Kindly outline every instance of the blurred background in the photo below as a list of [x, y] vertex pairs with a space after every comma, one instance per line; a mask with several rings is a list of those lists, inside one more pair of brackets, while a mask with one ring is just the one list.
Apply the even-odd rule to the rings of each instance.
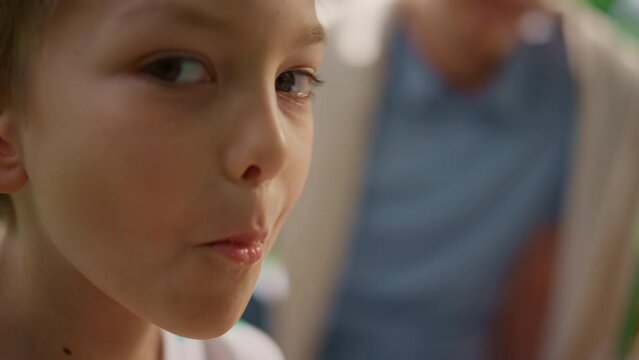
[[639, 359], [639, 247], [639, 0], [317, 0], [318, 13], [329, 34], [328, 56], [320, 73], [327, 84], [316, 92], [314, 161], [304, 195], [284, 229], [276, 249], [266, 261], [262, 277], [243, 318], [272, 334], [290, 360], [461, 359]]

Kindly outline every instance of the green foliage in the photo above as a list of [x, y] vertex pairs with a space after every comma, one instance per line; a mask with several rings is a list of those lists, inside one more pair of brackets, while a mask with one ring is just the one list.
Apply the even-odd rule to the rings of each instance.
[[585, 0], [587, 3], [605, 13], [609, 16], [625, 31], [639, 38], [639, 0]]

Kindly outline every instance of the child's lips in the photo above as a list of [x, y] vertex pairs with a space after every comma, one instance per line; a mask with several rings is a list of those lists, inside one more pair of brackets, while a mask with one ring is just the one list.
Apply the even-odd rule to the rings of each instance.
[[230, 260], [241, 264], [248, 265], [254, 264], [261, 260], [264, 255], [265, 251], [264, 247], [267, 236], [267, 232], [250, 232], [221, 239], [215, 241], [203, 244], [205, 247], [209, 248]]

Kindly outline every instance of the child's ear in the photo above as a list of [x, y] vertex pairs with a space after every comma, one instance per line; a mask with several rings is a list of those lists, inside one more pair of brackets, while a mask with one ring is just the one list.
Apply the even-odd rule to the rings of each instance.
[[0, 193], [8, 194], [16, 192], [22, 188], [26, 183], [28, 179], [26, 172], [23, 166], [22, 159], [18, 150], [18, 136], [16, 124], [9, 111], [3, 106], [0, 98]]

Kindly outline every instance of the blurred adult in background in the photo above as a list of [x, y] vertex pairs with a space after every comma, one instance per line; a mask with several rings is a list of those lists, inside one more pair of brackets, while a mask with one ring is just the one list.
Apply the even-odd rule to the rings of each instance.
[[[574, 89], [568, 68], [562, 33], [550, 28], [542, 44], [522, 43], [519, 30], [520, 18], [531, 11], [539, 11], [537, 1], [489, 0], [408, 0], [400, 4], [389, 28], [389, 42], [380, 102], [376, 106], [359, 207], [348, 249], [349, 257], [336, 294], [321, 358], [329, 360], [400, 359], [494, 359], [492, 344], [504, 292], [516, 259], [533, 246], [543, 246], [537, 258], [551, 257], [553, 237], [559, 218], [575, 110]], [[538, 328], [544, 298], [538, 295], [543, 288], [526, 291], [537, 298], [535, 304], [521, 304], [519, 324], [528, 328]], [[544, 246], [535, 244], [537, 234], [544, 234]], [[513, 333], [509, 328], [500, 334], [507, 336]]]
[[[403, 0], [388, 7], [366, 1], [331, 24], [333, 46], [323, 72], [329, 83], [318, 98], [315, 160], [306, 194], [282, 235], [283, 254], [291, 272], [293, 294], [290, 302], [277, 315], [281, 343], [291, 359], [532, 359], [539, 355], [549, 312], [549, 294], [552, 289], [557, 242], [581, 237], [586, 245], [591, 233], [605, 239], [613, 229], [602, 227], [607, 215], [580, 207], [597, 207], [617, 179], [614, 209], [632, 210], [637, 173], [602, 173], [601, 168], [621, 151], [632, 159], [627, 144], [639, 139], [630, 119], [628, 94], [637, 94], [636, 72], [612, 60], [605, 64], [610, 79], [603, 85], [584, 80], [574, 60], [569, 66], [568, 47], [588, 46], [588, 39], [575, 36], [568, 44], [560, 21], [533, 0]], [[628, 225], [622, 219], [613, 228], [620, 242], [629, 234]], [[607, 96], [603, 89], [614, 89], [616, 94], [592, 109], [593, 97]], [[601, 49], [590, 56], [612, 57], [616, 54]], [[376, 51], [374, 38], [380, 38], [381, 51]], [[605, 132], [597, 123], [607, 122]]]

